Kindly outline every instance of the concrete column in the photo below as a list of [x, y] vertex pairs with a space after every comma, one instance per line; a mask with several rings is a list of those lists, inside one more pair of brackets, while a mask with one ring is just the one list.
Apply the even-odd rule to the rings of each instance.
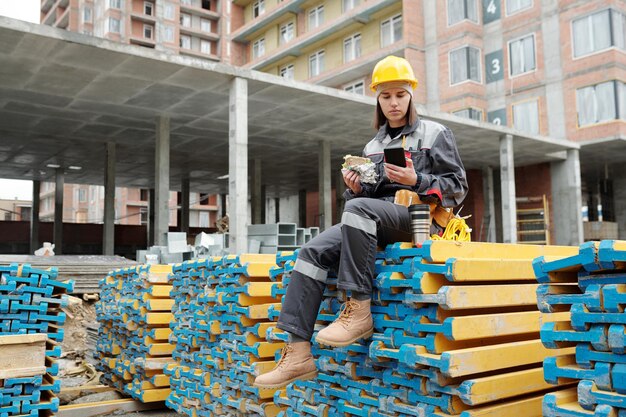
[[[433, 24], [425, 25], [424, 37], [425, 45], [426, 80], [425, 86], [427, 94], [427, 109], [433, 111], [439, 111], [439, 63], [439, 50], [437, 42], [437, 25]], [[435, 0], [426, 0], [422, 2], [423, 6], [423, 11], [424, 21], [433, 22], [437, 22], [437, 8], [439, 1]], [[442, 3], [440, 9], [445, 14], [445, 7]]]
[[500, 137], [500, 162], [501, 184], [502, 214], [503, 238], [503, 243], [517, 243], [517, 227], [515, 179], [514, 153], [513, 144], [513, 135], [507, 134]]
[[181, 221], [180, 230], [187, 233], [189, 232], [190, 212], [190, 180], [188, 176], [183, 176], [181, 183]]
[[104, 207], [103, 230], [103, 255], [114, 255], [115, 204], [115, 191], [116, 161], [116, 144], [113, 142], [108, 142], [105, 151], [106, 156], [105, 167], [104, 190]]
[[301, 227], [306, 227], [306, 199], [307, 193], [306, 189], [301, 189], [298, 193], [299, 215], [299, 222], [298, 226]]
[[239, 254], [244, 253], [247, 249], [248, 190], [248, 89], [247, 80], [242, 78], [234, 78], [230, 83], [229, 106], [229, 234], [230, 238], [229, 247], [231, 253]]
[[155, 189], [151, 188], [153, 189], [149, 189], [148, 215], [147, 238], [148, 246], [153, 246], [155, 243], [155, 234], [154, 236], [155, 228]]
[[220, 218], [226, 216], [227, 212], [227, 194], [220, 194]]
[[55, 187], [55, 199], [54, 222], [54, 229], [53, 238], [55, 246], [54, 252], [58, 255], [62, 254], [63, 234], [63, 209], [64, 187], [64, 173], [63, 168], [56, 168]]
[[40, 203], [40, 192], [41, 180], [33, 180], [33, 189], [32, 202], [30, 224], [30, 254], [33, 255], [35, 250], [39, 249], [39, 225]]
[[483, 167], [483, 184], [484, 206], [484, 214], [483, 218], [484, 224], [482, 228], [483, 233], [480, 239], [485, 242], [496, 242], [495, 200], [494, 185], [493, 172], [491, 167]]
[[252, 219], [252, 224], [260, 224], [264, 223], [262, 216], [262, 209], [263, 201], [261, 195], [261, 185], [262, 181], [261, 176], [262, 175], [261, 168], [261, 160], [257, 158], [253, 159], [252, 182], [251, 197]]
[[567, 157], [565, 161], [551, 162], [552, 205], [551, 209], [555, 235], [553, 243], [559, 245], [571, 245], [576, 246], [583, 242], [582, 211], [581, 183], [579, 153], [578, 149], [571, 149], [567, 151]]
[[267, 206], [266, 189], [266, 185], [262, 185], [261, 188], [261, 203], [262, 201], [261, 210], [261, 216], [262, 222], [264, 225], [267, 221]]
[[165, 115], [159, 115], [156, 120], [155, 169], [155, 215], [154, 244], [160, 246], [164, 246], [168, 243], [166, 238], [169, 226], [169, 211], [170, 173], [170, 117]]
[[318, 187], [319, 195], [320, 231], [323, 231], [332, 226], [331, 176], [330, 157], [330, 141], [319, 141], [319, 177]]

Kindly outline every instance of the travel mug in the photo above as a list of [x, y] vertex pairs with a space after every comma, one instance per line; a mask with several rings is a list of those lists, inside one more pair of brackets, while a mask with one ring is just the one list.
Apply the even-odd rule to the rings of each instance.
[[421, 246], [425, 241], [429, 239], [431, 222], [430, 213], [430, 206], [426, 204], [415, 204], [408, 207], [410, 222], [410, 227], [413, 243], [416, 246]]

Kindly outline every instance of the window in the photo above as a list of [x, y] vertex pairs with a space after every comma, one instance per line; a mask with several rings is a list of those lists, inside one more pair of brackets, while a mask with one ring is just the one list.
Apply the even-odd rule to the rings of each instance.
[[174, 42], [174, 28], [171, 26], [166, 26], [168, 25], [164, 26], [163, 37], [164, 35], [164, 41], [169, 42]]
[[180, 47], [183, 49], [191, 49], [191, 37], [187, 35], [181, 35], [180, 38]]
[[483, 119], [483, 112], [480, 110], [472, 108], [467, 108], [465, 109], [459, 110], [452, 113], [454, 115], [465, 118], [480, 121], [484, 120]]
[[259, 16], [265, 12], [265, 0], [258, 0], [254, 2], [253, 7], [253, 18], [255, 18]]
[[201, 52], [205, 54], [211, 54], [211, 42], [206, 40], [201, 40], [200, 44], [201, 48]]
[[343, 11], [345, 12], [350, 10], [356, 7], [360, 4], [360, 0], [343, 0]]
[[308, 31], [318, 27], [323, 23], [324, 19], [324, 7], [325, 6], [321, 5], [308, 11]]
[[469, 20], [473, 22], [478, 23], [478, 16], [477, 9], [476, 0], [448, 0], [447, 4], [448, 8], [448, 25], [450, 26], [460, 22], [464, 20]]
[[599, 123], [605, 121], [617, 119], [626, 120], [626, 83], [619, 81], [609, 81], [603, 83], [578, 89], [576, 93], [577, 97], [577, 103], [578, 125], [583, 126]]
[[356, 34], [350, 37], [349, 37], [344, 40], [344, 63], [348, 62], [360, 57], [361, 53], [361, 34]]
[[281, 77], [292, 80], [294, 79], [295, 69], [294, 65], [292, 64], [281, 67], [279, 73]]
[[574, 57], [578, 57], [603, 50], [614, 46], [622, 49], [626, 49], [626, 15], [612, 9], [608, 9], [574, 20], [572, 24], [574, 49]]
[[280, 35], [279, 42], [281, 45], [287, 43], [293, 39], [294, 38], [295, 30], [294, 31], [295, 26], [293, 22], [290, 22], [280, 26]]
[[114, 33], [120, 33], [120, 20], [115, 18], [109, 18], [109, 20], [108, 31]]
[[88, 23], [92, 22], [92, 9], [89, 7], [85, 7], [83, 10], [83, 22]]
[[510, 75], [513, 76], [525, 73], [533, 70], [536, 68], [535, 55], [535, 42], [534, 35], [528, 35], [528, 36], [518, 39], [509, 43], [509, 55]]
[[384, 47], [394, 43], [402, 39], [402, 15], [398, 15], [391, 18], [381, 22], [381, 47]]
[[533, 1], [531, 0], [506, 0], [506, 11], [507, 15], [511, 15], [518, 12], [529, 8], [532, 7]]
[[211, 4], [210, 0], [202, 0], [201, 4], [201, 8], [207, 10], [211, 10], [210, 4]]
[[150, 25], [144, 25], [143, 30], [144, 38], [147, 39], [153, 39], [153, 27]]
[[324, 50], [321, 50], [309, 56], [309, 76], [314, 77], [320, 74], [324, 69], [324, 57], [325, 53]]
[[148, 201], [149, 197], [149, 190], [147, 189], [140, 189], [140, 201]]
[[186, 27], [191, 27], [191, 15], [185, 13], [181, 13], [180, 16], [180, 22], [181, 26]]
[[154, 4], [146, 1], [145, 3], [144, 1], [144, 14], [147, 15], [152, 16], [153, 14]]
[[539, 134], [538, 102], [534, 100], [513, 105], [513, 124], [514, 128], [520, 131], [532, 134]]
[[78, 192], [78, 201], [81, 202], [87, 202], [86, 191], [85, 189], [79, 189]]
[[465, 81], [471, 80], [481, 83], [480, 66], [480, 49], [470, 46], [466, 46], [461, 48], [451, 51], [449, 57], [451, 81], [452, 85]]
[[141, 207], [140, 210], [140, 221], [141, 225], [147, 225], [148, 221], [148, 209], [144, 207]]
[[199, 223], [198, 227], [202, 227], [205, 228], [209, 227], [209, 213], [205, 211], [200, 211], [199, 214]]
[[356, 94], [363, 95], [365, 94], [364, 83], [363, 81], [359, 81], [348, 85], [344, 86], [344, 91], [350, 92]]
[[252, 54], [253, 59], [261, 56], [265, 54], [265, 50], [264, 46], [265, 42], [264, 38], [262, 38], [257, 40], [253, 43], [253, 47]]
[[122, 0], [109, 0], [109, 8], [121, 9], [122, 7]]
[[201, 21], [201, 31], [206, 32], [211, 32], [211, 21], [207, 19], [202, 18]]
[[199, 193], [199, 204], [202, 205], [209, 205], [209, 194], [203, 193]]
[[175, 10], [174, 5], [170, 3], [166, 3], [164, 7], [164, 16], [166, 19], [173, 20], [175, 19]]

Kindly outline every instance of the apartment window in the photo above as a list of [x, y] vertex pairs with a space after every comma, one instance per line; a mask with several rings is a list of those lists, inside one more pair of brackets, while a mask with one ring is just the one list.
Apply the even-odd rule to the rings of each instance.
[[511, 15], [518, 12], [532, 7], [533, 0], [506, 0], [506, 11], [507, 15]]
[[201, 4], [201, 8], [207, 10], [211, 10], [210, 4], [211, 4], [210, 0], [202, 0]]
[[451, 50], [449, 58], [451, 82], [452, 85], [465, 81], [472, 80], [472, 81], [481, 82], [480, 67], [480, 49], [470, 46], [466, 46], [452, 51]]
[[578, 89], [576, 93], [577, 99], [578, 126], [585, 126], [616, 119], [626, 120], [626, 84], [620, 81], [610, 81]]
[[363, 81], [360, 81], [344, 86], [344, 91], [356, 94], [363, 95], [365, 94], [364, 83]]
[[143, 225], [147, 225], [148, 221], [148, 209], [143, 207], [141, 208], [140, 209], [140, 224]]
[[191, 27], [191, 15], [185, 13], [181, 13], [180, 16], [180, 22], [181, 26], [186, 27]]
[[164, 6], [164, 17], [169, 20], [174, 20], [175, 18], [175, 9], [174, 5], [170, 3], [166, 3]]
[[345, 12], [350, 10], [356, 7], [360, 4], [360, 0], [343, 0], [343, 11]]
[[193, 6], [193, 0], [181, 0], [181, 4], [184, 5], [189, 6]]
[[469, 20], [473, 22], [478, 23], [478, 16], [476, 0], [448, 0], [447, 4], [448, 8], [448, 25], [450, 26], [460, 22], [464, 20]]
[[381, 47], [384, 47], [394, 43], [402, 39], [402, 15], [398, 15], [391, 18], [381, 22]]
[[480, 121], [484, 120], [483, 119], [483, 112], [480, 110], [472, 108], [467, 108], [465, 109], [459, 110], [452, 113], [454, 115], [465, 118]]
[[211, 42], [206, 40], [201, 40], [200, 44], [201, 48], [201, 52], [205, 54], [211, 54]]
[[150, 25], [144, 25], [143, 30], [144, 38], [149, 39], [153, 39], [153, 27]]
[[252, 59], [257, 58], [265, 54], [265, 48], [264, 46], [265, 42], [264, 38], [262, 38], [257, 40], [253, 43], [252, 57], [254, 58]]
[[511, 76], [522, 74], [533, 70], [536, 68], [535, 55], [535, 39], [532, 34], [516, 40], [509, 43], [509, 58], [510, 72]]
[[295, 68], [293, 64], [292, 64], [281, 67], [279, 73], [281, 77], [288, 79], [293, 80], [295, 75]]
[[311, 30], [318, 27], [323, 23], [324, 19], [324, 5], [319, 6], [311, 9], [308, 14], [308, 29]]
[[201, 30], [204, 32], [211, 32], [211, 21], [207, 19], [202, 18], [201, 21]]
[[200, 211], [199, 214], [199, 222], [198, 227], [206, 228], [209, 227], [209, 213], [205, 211]]
[[164, 41], [169, 42], [174, 42], [174, 27], [165, 25], [163, 31]]
[[92, 9], [89, 7], [85, 7], [83, 10], [83, 22], [88, 23], [92, 22]]
[[78, 192], [78, 201], [82, 203], [85, 202], [87, 202], [86, 191], [85, 189], [79, 189]]
[[349, 37], [344, 40], [344, 63], [351, 61], [361, 56], [361, 34], [355, 34]]
[[122, 0], [109, 0], [109, 6], [110, 8], [121, 9], [122, 7]]
[[120, 33], [120, 26], [121, 24], [120, 19], [113, 18], [109, 18], [109, 23], [108, 28], [109, 32], [116, 33]]
[[293, 39], [295, 34], [295, 26], [293, 22], [290, 22], [280, 26], [280, 44], [284, 44], [287, 43]]
[[574, 56], [578, 57], [603, 50], [611, 47], [626, 48], [626, 15], [612, 9], [607, 9], [602, 11], [574, 20], [572, 25], [573, 31]]
[[254, 2], [253, 7], [253, 17], [255, 18], [259, 16], [265, 12], [265, 0], [258, 0]]
[[180, 47], [183, 49], [191, 49], [191, 37], [187, 35], [181, 35], [180, 38]]
[[203, 193], [199, 193], [199, 204], [202, 205], [208, 206], [209, 204], [209, 194]]
[[515, 128], [520, 131], [532, 134], [539, 134], [539, 121], [538, 104], [537, 100], [533, 100], [513, 105], [513, 124]]
[[154, 4], [150, 2], [144, 2], [144, 14], [147, 15], [152, 16], [153, 14]]
[[324, 50], [321, 50], [309, 56], [309, 76], [314, 77], [318, 75], [324, 71], [324, 58], [325, 54]]
[[140, 189], [140, 201], [148, 201], [149, 197], [149, 190], [147, 189]]

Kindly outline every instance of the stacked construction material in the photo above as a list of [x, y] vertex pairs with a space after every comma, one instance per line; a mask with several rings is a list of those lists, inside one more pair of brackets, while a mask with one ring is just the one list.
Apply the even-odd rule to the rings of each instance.
[[[442, 241], [429, 241], [420, 249], [407, 244], [394, 244], [378, 255], [373, 307], [375, 332], [372, 340], [360, 341], [345, 348], [329, 348], [314, 344], [313, 351], [320, 374], [316, 380], [295, 383], [287, 387], [286, 394], [275, 395], [275, 403], [289, 406], [286, 416], [308, 415], [421, 416], [540, 416], [543, 393], [556, 389], [543, 380], [542, 361], [549, 356], [574, 352], [567, 348], [553, 352], [542, 345], [539, 335], [541, 322], [560, 319], [560, 315], [542, 314], [536, 307], [536, 283], [531, 262], [536, 256], [564, 257], [572, 254], [577, 248]], [[318, 317], [318, 329], [334, 320], [345, 296], [336, 290], [336, 279], [329, 279], [326, 296]]]
[[301, 228], [297, 228], [296, 223], [274, 223], [276, 224], [248, 225], [248, 232], [249, 248], [253, 247], [252, 242], [258, 242], [260, 254], [274, 254], [285, 251], [292, 251], [298, 248], [319, 234], [319, 227]]
[[96, 305], [97, 318], [100, 323], [95, 358], [99, 361], [97, 369], [103, 372], [103, 382], [120, 390], [143, 402], [163, 401], [170, 393], [169, 378], [163, 374], [164, 367], [174, 362], [171, 356], [174, 346], [167, 341], [171, 332], [169, 325], [173, 318], [171, 311], [174, 302], [169, 295], [172, 287], [167, 280], [172, 268], [167, 265], [145, 265], [111, 271], [107, 277], [101, 281], [101, 299]]
[[[61, 344], [64, 335], [62, 327], [66, 317], [61, 308], [67, 306], [68, 301], [66, 293], [72, 291], [73, 281], [58, 282], [56, 269], [46, 270], [35, 269], [28, 265], [13, 264], [8, 267], [0, 267], [0, 336], [18, 340], [14, 343], [39, 344], [42, 360], [27, 358], [31, 365], [26, 368], [17, 365], [23, 355], [29, 352], [28, 346], [9, 352], [6, 340], [0, 353], [4, 362], [0, 359], [0, 415], [4, 416], [49, 414], [58, 411], [59, 402], [55, 395], [60, 392], [60, 383], [56, 378], [59, 368], [55, 359], [61, 356]], [[15, 366], [21, 369], [9, 369]]]
[[618, 416], [626, 415], [626, 317], [623, 310], [626, 303], [626, 241], [608, 241], [590, 242], [581, 245], [577, 254], [560, 260], [536, 259], [534, 265], [537, 278], [540, 284], [538, 291], [538, 304], [541, 311], [550, 312], [561, 312], [562, 318], [556, 322], [544, 324], [541, 330], [541, 338], [545, 346], [551, 348], [575, 347], [575, 353], [548, 358], [543, 362], [546, 381], [553, 383], [576, 382], [577, 386], [565, 391], [547, 395], [544, 400], [544, 413], [545, 417]]
[[173, 336], [176, 340], [176, 348], [173, 357], [179, 362], [166, 369], [172, 385], [172, 392], [165, 404], [178, 412], [189, 416], [202, 415], [249, 415], [276, 416], [280, 410], [272, 401], [275, 390], [264, 390], [253, 387], [253, 383], [256, 373], [267, 371], [275, 366], [274, 357], [284, 344], [268, 343], [265, 338], [267, 329], [276, 324], [269, 321], [269, 310], [280, 308], [281, 284], [270, 279], [270, 271], [275, 265], [276, 255], [257, 255], [226, 256], [205, 261], [191, 262], [174, 267], [173, 290], [176, 302], [174, 309], [176, 317]]

